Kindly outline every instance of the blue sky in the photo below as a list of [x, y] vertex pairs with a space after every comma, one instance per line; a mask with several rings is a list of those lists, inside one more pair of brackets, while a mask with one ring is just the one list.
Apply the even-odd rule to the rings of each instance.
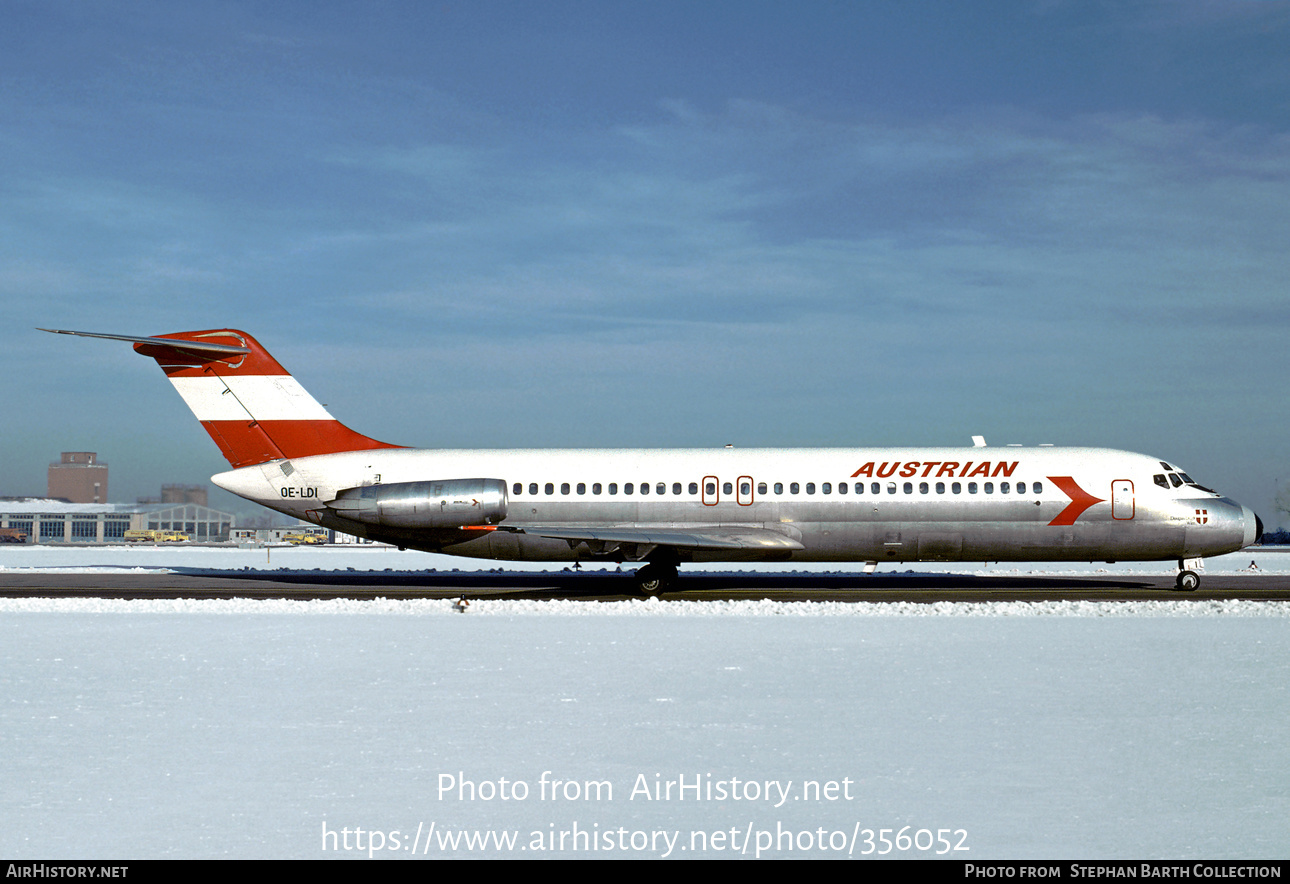
[[1284, 384], [1290, 312], [1290, 3], [1279, 0], [1135, 2], [497, 3], [96, 3], [4, 0], [0, 7], [0, 269], [5, 432], [0, 494], [43, 493], [46, 465], [62, 450], [95, 450], [112, 466], [112, 497], [128, 501], [166, 482], [202, 482], [226, 465], [154, 365], [120, 344], [50, 337], [34, 326], [144, 334], [233, 326], [252, 332], [342, 421], [379, 439], [427, 447], [969, 444], [972, 433], [999, 443], [1107, 445], [1166, 457], [1275, 522], [1272, 493], [1290, 478]]

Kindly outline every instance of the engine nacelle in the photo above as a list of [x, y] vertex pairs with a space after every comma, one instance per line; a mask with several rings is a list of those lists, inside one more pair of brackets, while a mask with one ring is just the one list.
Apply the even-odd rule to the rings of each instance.
[[506, 517], [508, 502], [506, 484], [503, 480], [477, 478], [370, 485], [342, 490], [327, 506], [339, 516], [369, 525], [404, 528], [458, 528], [463, 526], [496, 524]]

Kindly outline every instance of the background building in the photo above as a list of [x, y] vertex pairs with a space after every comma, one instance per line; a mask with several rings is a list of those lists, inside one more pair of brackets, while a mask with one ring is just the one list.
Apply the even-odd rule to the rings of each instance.
[[161, 493], [159, 497], [143, 497], [137, 498], [137, 504], [153, 504], [162, 503], [173, 504], [190, 503], [204, 506], [208, 506], [208, 488], [204, 485], [194, 485], [166, 484], [161, 487]]
[[190, 503], [205, 507], [208, 502], [208, 494], [206, 485], [192, 485], [168, 484], [161, 487], [161, 502], [171, 504]]
[[62, 452], [60, 462], [49, 464], [47, 496], [52, 499], [63, 499], [73, 503], [102, 504], [108, 500], [108, 464], [97, 462], [97, 454], [93, 452]]
[[15, 528], [27, 535], [26, 543], [123, 543], [126, 530], [158, 530], [179, 532], [189, 535], [194, 542], [221, 542], [228, 541], [234, 515], [196, 504], [113, 504], [67, 503], [59, 500], [29, 499], [0, 500], [0, 528]]

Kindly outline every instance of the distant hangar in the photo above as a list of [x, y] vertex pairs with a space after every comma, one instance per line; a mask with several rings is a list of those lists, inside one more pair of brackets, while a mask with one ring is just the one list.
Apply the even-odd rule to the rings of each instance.
[[234, 515], [195, 503], [112, 504], [104, 503], [68, 503], [63, 501], [35, 498], [0, 500], [0, 528], [15, 529], [26, 536], [26, 543], [122, 543], [129, 530], [153, 530], [181, 532], [196, 542], [221, 542], [228, 541]]

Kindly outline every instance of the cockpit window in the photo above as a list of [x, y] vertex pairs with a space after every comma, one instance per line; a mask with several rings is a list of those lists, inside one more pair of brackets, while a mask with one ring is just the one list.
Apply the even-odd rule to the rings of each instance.
[[1179, 472], [1179, 474], [1186, 483], [1191, 486], [1203, 491], [1215, 494], [1217, 494], [1217, 492], [1210, 488], [1201, 485], [1193, 480], [1188, 474]]
[[1162, 462], [1160, 463], [1170, 471], [1166, 474], [1154, 474], [1153, 479], [1155, 484], [1167, 490], [1171, 487], [1180, 488], [1186, 485], [1211, 494], [1217, 494], [1214, 490], [1199, 484], [1186, 473], [1169, 467]]

